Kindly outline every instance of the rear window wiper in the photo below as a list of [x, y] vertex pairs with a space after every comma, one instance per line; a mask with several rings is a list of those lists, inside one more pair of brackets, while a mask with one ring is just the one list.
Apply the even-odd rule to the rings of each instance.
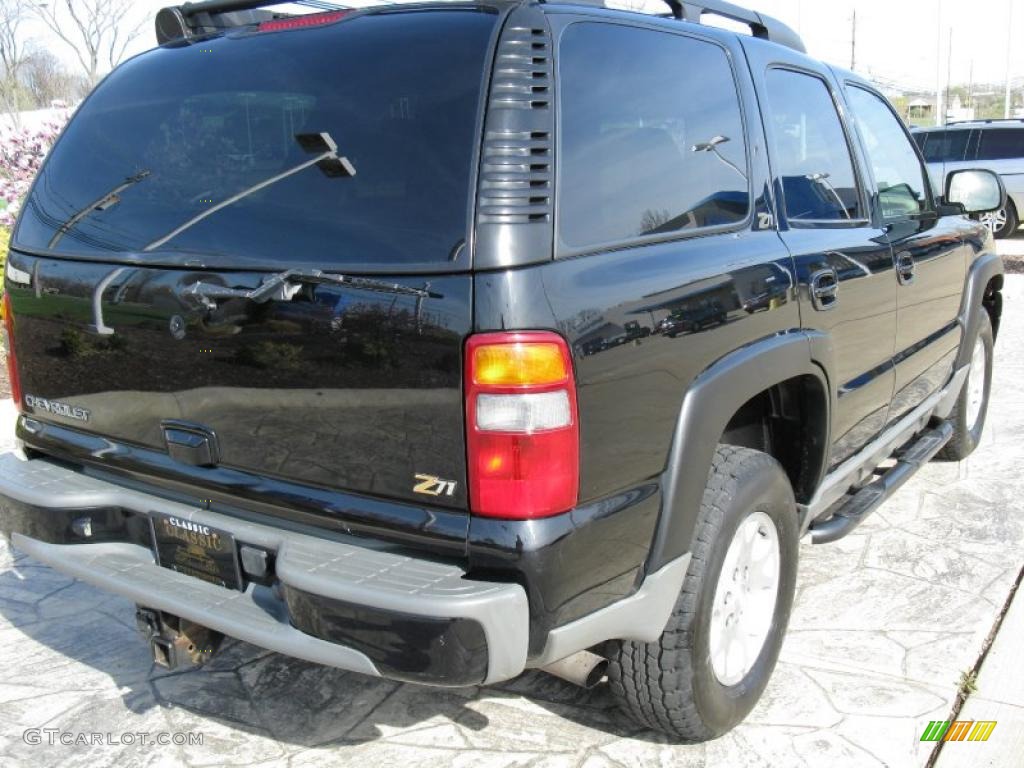
[[420, 288], [375, 279], [323, 272], [319, 270], [292, 269], [267, 277], [260, 286], [250, 289], [232, 287], [200, 281], [185, 286], [177, 292], [183, 300], [192, 300], [208, 311], [217, 310], [218, 300], [229, 299], [241, 299], [259, 303], [271, 301], [291, 301], [301, 290], [304, 285], [327, 284], [345, 286], [363, 290], [411, 296], [420, 299], [433, 298], [438, 299], [444, 296], [429, 290], [429, 282]]
[[135, 174], [130, 176], [99, 198], [77, 211], [57, 228], [49, 242], [48, 247], [52, 251], [67, 233], [95, 211], [107, 210], [121, 201], [121, 194], [134, 185], [146, 179], [151, 175], [150, 171], [144, 169]]
[[213, 214], [261, 190], [315, 165], [327, 176], [331, 178], [354, 177], [357, 171], [347, 157], [338, 154], [338, 146], [328, 132], [298, 134], [294, 137], [304, 151], [316, 155], [310, 159], [258, 182], [233, 195], [189, 219], [165, 235], [151, 242], [143, 248], [143, 252], [154, 251]]

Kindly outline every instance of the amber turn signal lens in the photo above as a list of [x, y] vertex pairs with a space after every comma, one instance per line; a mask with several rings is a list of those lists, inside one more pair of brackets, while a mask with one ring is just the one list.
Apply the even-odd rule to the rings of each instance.
[[508, 344], [487, 344], [476, 347], [473, 351], [472, 369], [475, 383], [485, 386], [512, 387], [558, 384], [567, 380], [569, 374], [562, 349], [555, 343], [520, 342]]
[[550, 331], [486, 332], [469, 336], [466, 343], [465, 396], [467, 447], [467, 473], [471, 512], [476, 515], [507, 520], [528, 520], [565, 513], [577, 506], [579, 485], [579, 424], [574, 373], [569, 346], [564, 338]]

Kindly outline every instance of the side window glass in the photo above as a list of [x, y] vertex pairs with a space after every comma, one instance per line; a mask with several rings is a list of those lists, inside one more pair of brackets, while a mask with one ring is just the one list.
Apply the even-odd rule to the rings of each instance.
[[927, 158], [930, 151], [928, 147], [931, 137], [935, 136], [935, 133], [922, 131], [919, 131], [912, 134], [912, 137], [924, 156]]
[[[558, 187], [560, 240], [570, 247], [589, 247], [636, 238], [743, 222], [748, 214], [750, 199], [743, 120], [736, 85], [726, 53], [717, 45], [681, 35], [603, 23], [575, 23], [566, 28], [559, 47], [559, 88], [561, 112]], [[700, 76], [687, 76], [681, 67]]]
[[[877, 187], [881, 212], [884, 218], [891, 219], [913, 215], [925, 210], [928, 204], [926, 179], [923, 168], [902, 124], [895, 114], [879, 96], [862, 88], [851, 86], [847, 90], [852, 111], [864, 143], [868, 159]], [[962, 131], [949, 131], [948, 134], [966, 133]]]
[[977, 130], [971, 130], [966, 152], [965, 159], [970, 161], [977, 159], [977, 154], [981, 131]]
[[1008, 128], [989, 128], [981, 130], [978, 160], [995, 160], [1017, 158], [1024, 158], [1024, 129]]
[[815, 76], [782, 69], [770, 69], [766, 74], [768, 111], [776, 172], [780, 180], [786, 215], [789, 222], [812, 221], [840, 221], [864, 218], [853, 163], [845, 135], [829, 90], [824, 81]]
[[949, 131], [932, 131], [919, 133], [914, 136], [920, 147], [921, 143], [919, 137], [927, 136], [927, 143], [923, 146], [922, 151], [926, 162], [951, 162], [964, 160], [970, 130], [951, 130]]

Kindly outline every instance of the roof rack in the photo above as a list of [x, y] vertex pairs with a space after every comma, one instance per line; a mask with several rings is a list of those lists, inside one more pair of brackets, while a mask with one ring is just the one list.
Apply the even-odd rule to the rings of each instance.
[[[771, 16], [722, 0], [662, 0], [668, 7], [674, 19], [700, 24], [704, 15], [719, 16], [748, 26], [752, 36], [770, 41], [790, 48], [806, 54], [806, 48], [800, 36], [790, 27]], [[606, 7], [606, 0], [540, 0], [544, 2], [574, 4], [602, 7]]]
[[726, 18], [749, 26], [752, 36], [773, 42], [806, 54], [806, 49], [801, 37], [789, 26], [771, 16], [721, 0], [697, 0], [693, 1], [665, 0], [671, 6], [677, 4], [682, 6], [684, 19], [694, 23], [701, 23], [702, 16], [706, 14]]
[[[159, 11], [156, 18], [156, 33], [159, 44], [175, 40], [186, 39], [230, 28], [288, 16], [289, 14], [265, 10], [270, 6], [287, 4], [289, 0], [204, 0], [165, 8]], [[763, 39], [806, 53], [803, 41], [793, 29], [771, 16], [721, 0], [663, 0], [668, 7], [673, 18], [699, 24], [705, 15], [718, 16], [749, 26], [752, 36]], [[318, 0], [291, 0], [292, 3], [324, 11], [345, 10], [346, 5]], [[558, 2], [603, 7], [606, 0], [541, 0], [541, 2]]]
[[984, 124], [1001, 123], [1024, 123], [1024, 118], [978, 118], [976, 119], [969, 119], [949, 121], [944, 124], [947, 125], [974, 124], [980, 123]]
[[187, 2], [179, 6], [164, 7], [157, 14], [155, 24], [158, 43], [162, 45], [167, 42], [200, 36], [228, 28], [248, 25], [270, 20], [289, 17], [293, 14], [265, 10], [271, 6], [289, 4], [305, 6], [320, 11], [340, 11], [349, 7], [338, 3], [315, 0], [204, 0], [200, 2]]

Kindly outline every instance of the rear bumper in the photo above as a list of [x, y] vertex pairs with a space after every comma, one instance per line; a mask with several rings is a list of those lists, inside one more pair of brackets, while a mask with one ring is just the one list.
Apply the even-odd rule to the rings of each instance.
[[[527, 595], [519, 585], [466, 579], [461, 568], [376, 548], [364, 541], [324, 539], [243, 520], [154, 496], [66, 468], [46, 459], [25, 460], [13, 454], [0, 455], [0, 527], [18, 549], [57, 570], [148, 607], [174, 614], [241, 640], [296, 657], [365, 674], [443, 686], [461, 686], [495, 682], [516, 676], [526, 667], [529, 630]], [[230, 532], [237, 542], [268, 551], [274, 568], [271, 587], [248, 581], [245, 591], [229, 590], [156, 565], [149, 539], [148, 514], [158, 511]], [[89, 516], [92, 530], [88, 539], [75, 532], [72, 521]]]

